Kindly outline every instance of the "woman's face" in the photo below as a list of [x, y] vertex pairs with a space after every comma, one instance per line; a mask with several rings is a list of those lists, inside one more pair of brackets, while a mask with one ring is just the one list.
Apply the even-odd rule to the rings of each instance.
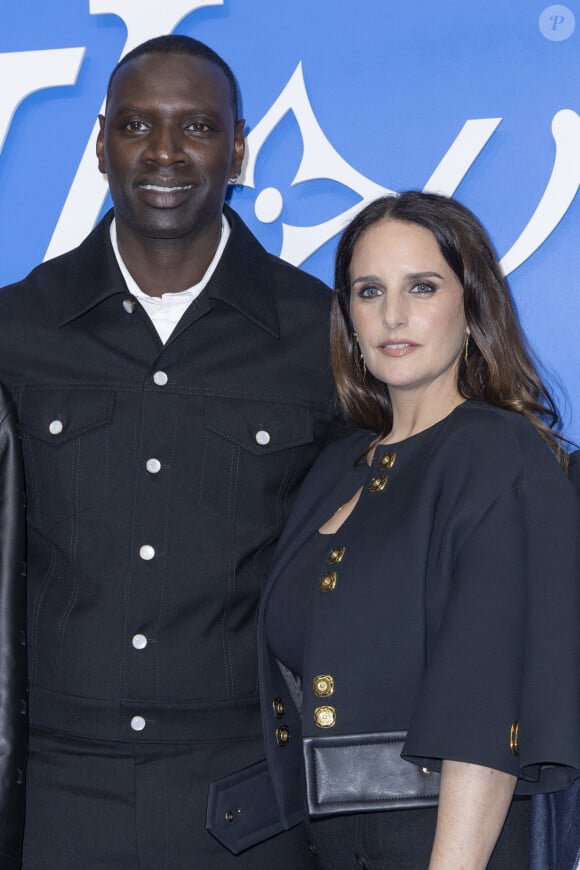
[[463, 304], [463, 288], [456, 275], [446, 262], [432, 233], [419, 225], [388, 219], [370, 227], [357, 242], [349, 270], [351, 287], [350, 312], [367, 369], [388, 387], [393, 401], [398, 391], [436, 394], [439, 389], [443, 395], [457, 395], [457, 367], [468, 334]]

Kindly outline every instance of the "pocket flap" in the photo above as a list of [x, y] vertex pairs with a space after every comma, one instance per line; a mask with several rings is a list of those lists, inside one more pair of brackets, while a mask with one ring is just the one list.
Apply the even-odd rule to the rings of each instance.
[[115, 394], [108, 391], [78, 390], [45, 390], [26, 392], [23, 397], [20, 410], [20, 423], [22, 431], [30, 435], [58, 446], [83, 433], [110, 423], [113, 413]]
[[211, 397], [205, 397], [205, 425], [207, 429], [243, 448], [257, 455], [263, 455], [312, 442], [313, 438], [313, 421], [311, 412], [303, 406], [241, 399], [230, 399]]

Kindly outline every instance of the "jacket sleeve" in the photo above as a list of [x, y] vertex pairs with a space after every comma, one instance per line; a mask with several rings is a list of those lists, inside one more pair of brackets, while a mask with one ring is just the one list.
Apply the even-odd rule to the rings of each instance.
[[18, 870], [21, 865], [21, 858], [25, 795], [24, 774], [27, 749], [27, 723], [24, 550], [25, 542], [24, 519], [24, 484], [19, 437], [14, 406], [4, 390], [0, 386], [0, 865], [3, 870]]
[[407, 759], [437, 768], [437, 759], [447, 758], [475, 763], [512, 773], [519, 778], [518, 794], [555, 790], [564, 787], [580, 774], [580, 693], [580, 633], [578, 507], [573, 488], [559, 471], [549, 478], [529, 480], [506, 492], [491, 505], [457, 555], [443, 619], [432, 644], [426, 674], [405, 747]]

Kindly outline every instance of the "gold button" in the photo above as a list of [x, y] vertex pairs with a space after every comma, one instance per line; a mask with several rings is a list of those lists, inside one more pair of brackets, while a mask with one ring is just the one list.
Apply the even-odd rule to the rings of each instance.
[[319, 588], [321, 592], [327, 592], [332, 591], [335, 589], [337, 581], [337, 576], [336, 572], [330, 572], [323, 575], [320, 581]]
[[519, 747], [518, 743], [519, 733], [519, 721], [515, 720], [512, 724], [510, 730], [510, 750], [514, 756], [519, 756]]
[[284, 704], [282, 698], [275, 698], [273, 701], [273, 711], [276, 718], [279, 719], [284, 715]]
[[397, 456], [396, 451], [389, 451], [383, 455], [380, 459], [378, 463], [378, 469], [382, 471], [389, 470], [394, 466]]
[[331, 675], [325, 674], [327, 675], [319, 675], [314, 678], [313, 683], [313, 690], [315, 695], [319, 697], [327, 697], [332, 695], [334, 691], [334, 680]]
[[340, 563], [343, 559], [346, 551], [346, 547], [342, 546], [331, 549], [328, 554], [326, 562], [329, 566], [333, 566]]
[[429, 775], [433, 772], [431, 770], [426, 767], [421, 767], [421, 773], [425, 775]]
[[285, 747], [288, 743], [290, 739], [290, 733], [289, 729], [287, 725], [282, 725], [276, 729], [275, 734], [277, 743], [279, 747]]
[[384, 490], [388, 482], [388, 478], [385, 474], [385, 476], [378, 476], [371, 479], [368, 489], [369, 489], [369, 492], [374, 493], [380, 492]]
[[336, 723], [336, 711], [334, 707], [330, 706], [323, 706], [315, 708], [314, 712], [314, 720], [317, 726], [321, 728], [332, 728]]

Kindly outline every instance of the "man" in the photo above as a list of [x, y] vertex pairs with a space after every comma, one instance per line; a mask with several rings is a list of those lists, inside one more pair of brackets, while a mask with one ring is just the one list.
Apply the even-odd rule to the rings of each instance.
[[19, 870], [24, 809], [24, 770], [26, 762], [26, 659], [25, 635], [26, 615], [24, 558], [25, 552], [25, 525], [22, 457], [15, 409], [11, 399], [0, 384], [0, 655], [0, 869], [5, 870]]
[[[28, 634], [31, 736], [23, 870], [172, 870], [225, 868], [308, 868], [313, 858], [300, 828], [234, 858], [204, 830], [208, 782], [262, 758], [261, 722], [256, 695], [255, 607], [291, 496], [324, 443], [332, 406], [327, 340], [328, 290], [319, 282], [266, 253], [224, 200], [229, 182], [238, 179], [244, 153], [243, 120], [238, 120], [236, 87], [231, 71], [211, 49], [185, 37], [162, 37], [139, 46], [113, 70], [97, 148], [99, 170], [107, 175], [115, 208], [76, 250], [39, 267], [26, 280], [0, 292], [0, 376], [13, 392], [19, 410], [28, 492]], [[266, 716], [267, 727], [279, 728], [280, 708]]]

